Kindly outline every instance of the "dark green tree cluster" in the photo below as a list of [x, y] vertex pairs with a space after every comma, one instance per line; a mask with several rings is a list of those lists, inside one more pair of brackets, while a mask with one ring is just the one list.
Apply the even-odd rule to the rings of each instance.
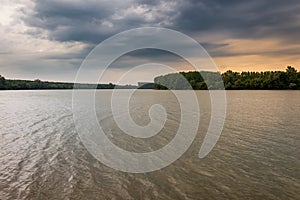
[[[244, 72], [240, 73], [238, 72], [228, 71], [222, 74], [218, 72], [185, 72], [175, 73], [157, 77], [154, 80], [154, 89], [187, 89], [191, 87], [196, 90], [215, 89], [219, 89], [223, 88], [231, 90], [250, 89], [300, 89], [300, 73], [293, 67], [289, 66], [285, 71], [277, 71], [255, 72]], [[186, 85], [187, 80], [190, 86]]]
[[294, 68], [289, 65], [285, 71], [277, 71], [255, 72], [244, 72], [240, 73], [229, 71], [222, 74], [222, 76], [226, 89], [300, 89], [300, 73]]
[[180, 89], [184, 90], [192, 88], [191, 87], [188, 81], [184, 77], [182, 74], [183, 73], [174, 73], [172, 74], [168, 74], [164, 76], [160, 76], [155, 78], [154, 81], [154, 89]]
[[[74, 83], [54, 82], [42, 81], [38, 79], [34, 80], [35, 81], [25, 80], [9, 80], [0, 75], [0, 89], [3, 90], [31, 90], [52, 89], [73, 89], [74, 87]], [[109, 83], [111, 84], [76, 84], [75, 88], [80, 89], [95, 89], [93, 88], [102, 89], [114, 89], [116, 85]]]
[[216, 89], [221, 89], [223, 86], [224, 88], [221, 76], [218, 72], [207, 72], [205, 71], [201, 72], [192, 71], [190, 72], [184, 72], [168, 74], [163, 76], [156, 77], [154, 80], [154, 89], [170, 89], [181, 90], [192, 89], [197, 90]]
[[5, 89], [6, 86], [5, 85], [6, 81], [5, 78], [0, 75], [0, 89]]

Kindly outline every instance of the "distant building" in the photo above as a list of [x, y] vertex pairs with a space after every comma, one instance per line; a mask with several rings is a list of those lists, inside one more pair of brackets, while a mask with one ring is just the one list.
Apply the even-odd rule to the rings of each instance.
[[138, 89], [153, 89], [154, 87], [154, 83], [152, 82], [138, 82]]

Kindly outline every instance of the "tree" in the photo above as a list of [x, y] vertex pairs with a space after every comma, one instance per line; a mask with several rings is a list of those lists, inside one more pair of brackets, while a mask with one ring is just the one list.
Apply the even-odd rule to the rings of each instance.
[[0, 75], [0, 89], [5, 89], [6, 81], [4, 77]]
[[297, 84], [298, 80], [298, 76], [297, 71], [296, 69], [290, 66], [288, 66], [286, 70], [286, 72], [288, 79], [289, 83], [292, 83]]

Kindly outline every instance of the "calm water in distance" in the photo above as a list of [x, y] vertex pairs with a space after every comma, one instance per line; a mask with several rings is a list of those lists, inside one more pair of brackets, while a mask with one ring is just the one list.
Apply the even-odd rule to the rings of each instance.
[[[217, 144], [211, 153], [205, 159], [198, 159], [198, 153], [210, 118], [210, 103], [207, 91], [197, 91], [201, 113], [201, 123], [196, 140], [190, 148], [181, 158], [171, 165], [159, 171], [143, 174], [132, 174], [116, 171], [105, 166], [91, 156], [80, 141], [73, 122], [72, 109], [72, 91], [0, 91], [0, 199], [152, 199], [300, 199], [300, 91], [227, 91], [228, 109], [226, 121], [223, 132]], [[140, 125], [145, 125], [149, 122], [148, 109], [153, 103], [159, 103], [166, 107], [168, 119], [163, 129], [158, 135], [148, 139], [134, 139], [120, 131], [114, 121], [112, 116], [99, 116], [99, 121], [110, 139], [121, 147], [132, 151], [145, 152], [158, 149], [167, 144], [176, 132], [180, 121], [180, 115], [178, 103], [170, 91], [139, 90], [132, 98], [130, 102], [132, 118]], [[111, 91], [98, 90], [96, 97], [99, 102], [103, 97], [109, 98]], [[100, 106], [95, 106], [100, 110], [104, 108]]]

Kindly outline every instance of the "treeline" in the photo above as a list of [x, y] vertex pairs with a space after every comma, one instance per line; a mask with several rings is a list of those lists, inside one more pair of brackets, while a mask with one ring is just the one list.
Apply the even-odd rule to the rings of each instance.
[[154, 89], [192, 89], [197, 90], [216, 89], [220, 89], [224, 88], [230, 90], [238, 90], [247, 89], [251, 90], [284, 89], [300, 89], [300, 73], [294, 68], [289, 65], [285, 71], [277, 71], [255, 72], [234, 72], [230, 70], [226, 72], [221, 74], [218, 72], [202, 72], [200, 73], [195, 71], [189, 72], [184, 72], [169, 74], [162, 76], [156, 77], [154, 80]]
[[[217, 89], [221, 89], [224, 87], [229, 90], [254, 89], [264, 90], [265, 89], [300, 89], [300, 72], [290, 66], [284, 71], [249, 72], [234, 72], [230, 70], [221, 74], [218, 72], [201, 72], [201, 73], [194, 71], [169, 74], [157, 77], [154, 80], [154, 84], [148, 83], [146, 90], [150, 84], [153, 89], [183, 89], [181, 90], [190, 89], [198, 90]], [[0, 90], [24, 90], [47, 89], [74, 89], [74, 83], [54, 82], [42, 81], [38, 79], [33, 81], [27, 80], [8, 80], [0, 75]], [[108, 84], [76, 84], [76, 89], [115, 89], [113, 88], [122, 89], [135, 89], [139, 87], [131, 85], [120, 86], [110, 83]], [[139, 86], [141, 90], [146, 88]]]
[[[9, 80], [0, 75], [0, 90], [31, 90], [52, 89], [73, 89], [74, 87], [74, 83], [56, 82], [40, 81], [42, 80], [37, 79], [33, 81], [29, 80]], [[136, 86], [129, 85], [121, 86], [110, 83], [108, 84], [76, 84], [75, 88], [78, 89], [95, 89], [93, 88], [102, 89], [112, 89], [116, 88], [121, 89], [129, 89], [136, 88]]]

